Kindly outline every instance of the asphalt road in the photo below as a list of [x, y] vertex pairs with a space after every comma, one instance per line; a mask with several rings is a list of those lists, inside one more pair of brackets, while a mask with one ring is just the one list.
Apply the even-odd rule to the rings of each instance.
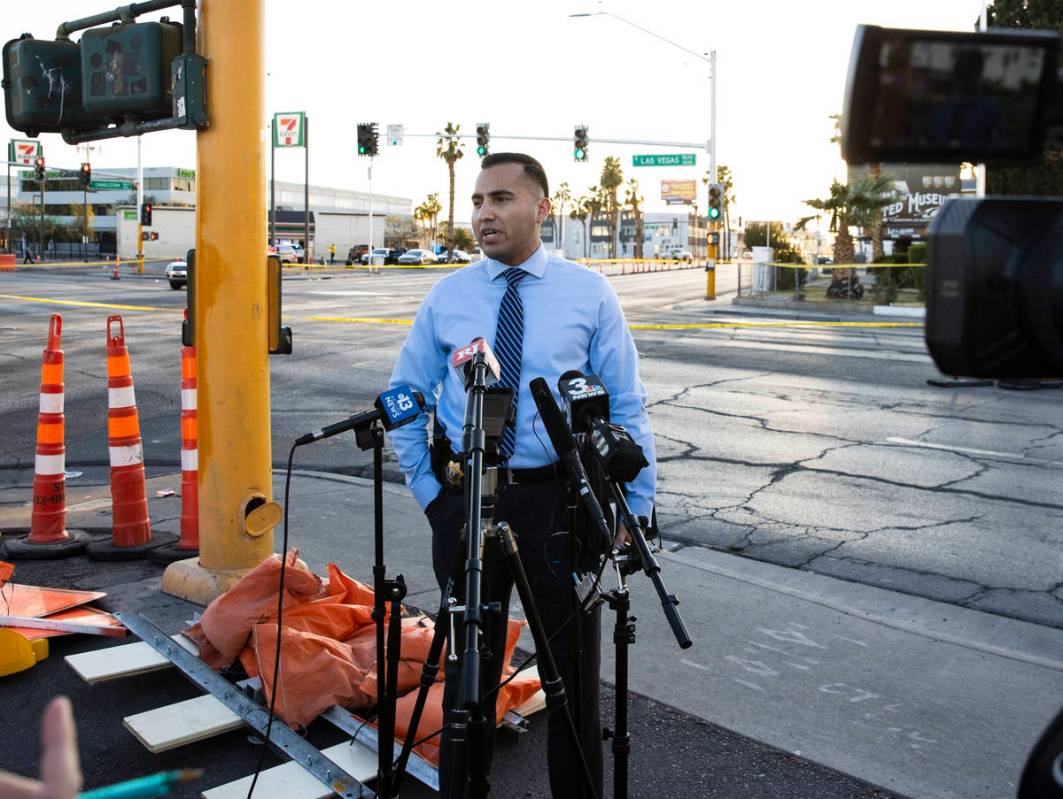
[[[997, 388], [939, 389], [925, 383], [938, 374], [924, 348], [921, 328], [838, 327], [740, 315], [727, 302], [734, 278], [725, 268], [717, 275], [722, 301], [704, 301], [705, 275], [700, 269], [612, 277], [635, 332], [660, 456], [659, 509], [670, 548], [707, 547], [1059, 628], [1063, 626], [1063, 506], [1056, 490], [1063, 465], [1063, 434], [1058, 407], [1063, 392], [1012, 392]], [[39, 270], [0, 275], [0, 466], [32, 464], [40, 358], [50, 313], [63, 313], [67, 400], [67, 465], [106, 463], [105, 319], [109, 313], [124, 314], [149, 467], [174, 467], [179, 461], [179, 334], [184, 295], [153, 274], [111, 281], [102, 269]], [[402, 270], [372, 276], [359, 272], [289, 274], [285, 281], [285, 315], [295, 334], [295, 353], [271, 359], [273, 460], [282, 464], [292, 437], [366, 407], [385, 385], [407, 327], [380, 321], [411, 319], [423, 295], [441, 273]], [[368, 459], [350, 447], [328, 442], [303, 455], [303, 467], [365, 474]], [[660, 329], [661, 323], [694, 327]]]

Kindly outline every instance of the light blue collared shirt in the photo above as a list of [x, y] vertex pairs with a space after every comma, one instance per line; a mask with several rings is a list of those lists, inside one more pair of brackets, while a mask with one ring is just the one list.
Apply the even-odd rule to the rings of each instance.
[[[628, 486], [628, 501], [634, 514], [650, 516], [656, 489], [656, 449], [645, 405], [646, 391], [639, 377], [637, 352], [616, 292], [604, 277], [586, 267], [551, 255], [541, 246], [521, 267], [530, 274], [518, 284], [524, 310], [524, 338], [517, 410], [516, 449], [506, 465], [516, 469], [540, 467], [558, 459], [536, 409], [528, 384], [536, 377], [544, 377], [562, 408], [556, 385], [561, 375], [570, 369], [598, 375], [610, 395], [610, 420], [625, 427], [643, 450], [649, 463]], [[489, 258], [464, 267], [438, 280], [422, 303], [391, 375], [389, 387], [408, 384], [425, 395], [425, 412], [416, 422], [389, 432], [408, 486], [423, 509], [438, 495], [441, 486], [431, 469], [427, 433], [428, 413], [434, 406], [455, 452], [460, 451], [466, 398], [462, 375], [450, 366], [452, 353], [481, 336], [493, 347], [499, 307], [508, 282], [500, 276], [509, 266]]]

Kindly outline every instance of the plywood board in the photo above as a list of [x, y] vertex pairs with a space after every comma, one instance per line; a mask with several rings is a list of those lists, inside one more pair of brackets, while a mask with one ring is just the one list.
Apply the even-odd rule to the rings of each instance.
[[245, 726], [240, 717], [211, 694], [201, 696], [123, 718], [123, 724], [150, 752], [157, 753], [215, 736]]
[[[98, 649], [65, 657], [65, 661], [88, 683], [93, 683], [150, 672], [172, 667], [172, 663], [148, 644], [142, 641], [120, 646]], [[198, 657], [198, 649], [194, 643], [181, 634], [172, 637], [180, 646]]]
[[[258, 799], [324, 799], [333, 795], [331, 789], [318, 781], [296, 763], [289, 762], [260, 772], [254, 795]], [[349, 743], [344, 742], [323, 750], [322, 754], [357, 780], [364, 782], [375, 779], [377, 772], [377, 754], [357, 742]], [[204, 799], [246, 799], [253, 776], [248, 776], [203, 792]]]

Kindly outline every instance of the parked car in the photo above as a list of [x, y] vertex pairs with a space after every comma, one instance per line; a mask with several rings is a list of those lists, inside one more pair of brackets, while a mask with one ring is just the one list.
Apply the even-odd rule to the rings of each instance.
[[171, 288], [175, 290], [179, 289], [185, 286], [187, 282], [187, 264], [185, 260], [176, 260], [169, 263], [165, 269], [165, 274]]
[[[384, 257], [384, 265], [393, 265], [398, 263], [398, 260], [404, 251], [398, 248], [374, 248], [372, 252], [373, 257]], [[360, 257], [359, 262], [364, 265], [369, 264], [369, 254], [365, 253]]]
[[361, 244], [350, 247], [346, 260], [346, 265], [350, 266], [356, 263], [361, 263], [362, 256], [368, 253], [369, 248], [368, 244]]
[[301, 246], [289, 243], [281, 243], [276, 246], [276, 253], [280, 258], [282, 264], [288, 264], [301, 263], [303, 259], [303, 249]]
[[687, 250], [677, 248], [668, 251], [665, 255], [665, 259], [679, 261], [692, 262], [693, 258], [692, 253]]
[[453, 253], [453, 258], [448, 260], [448, 253], [445, 251], [439, 254], [436, 258], [436, 262], [439, 264], [444, 264], [449, 262], [454, 263], [471, 263], [471, 256], [466, 252], [456, 248]]
[[428, 265], [437, 263], [435, 254], [428, 250], [420, 249], [411, 249], [398, 258], [398, 265]]

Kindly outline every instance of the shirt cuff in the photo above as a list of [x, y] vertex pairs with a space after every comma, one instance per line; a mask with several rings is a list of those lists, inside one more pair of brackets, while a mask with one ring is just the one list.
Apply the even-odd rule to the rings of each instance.
[[427, 507], [440, 493], [442, 486], [434, 476], [430, 474], [419, 479], [410, 485], [410, 489], [421, 508], [423, 512]]
[[649, 519], [651, 516], [654, 504], [653, 500], [633, 495], [628, 495], [627, 500], [632, 514], [636, 516], [643, 516]]

